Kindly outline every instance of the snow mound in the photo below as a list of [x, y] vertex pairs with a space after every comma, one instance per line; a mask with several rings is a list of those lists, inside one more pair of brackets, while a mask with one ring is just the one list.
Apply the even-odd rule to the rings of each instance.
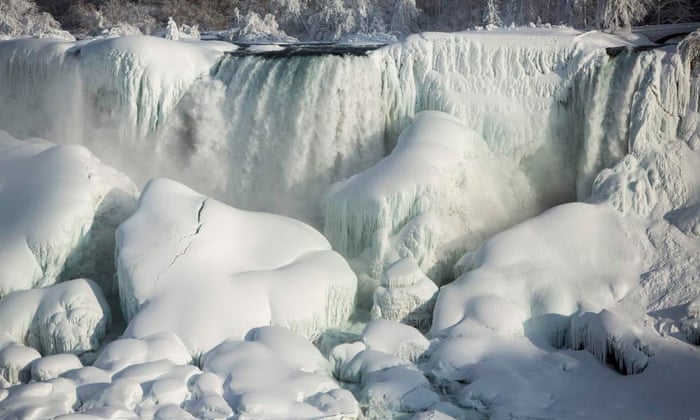
[[476, 131], [471, 130], [456, 118], [438, 111], [425, 111], [417, 115], [411, 125], [403, 131], [393, 152], [373, 167], [333, 186], [325, 202], [325, 233], [335, 248], [348, 257], [357, 258], [366, 265], [370, 277], [378, 279], [385, 267], [403, 257], [412, 257], [423, 271], [439, 282], [450, 276], [452, 264], [466, 251], [473, 249], [485, 238], [513, 223], [513, 218], [521, 220], [533, 214], [532, 203], [536, 196], [524, 174], [512, 163], [495, 155]]
[[21, 141], [0, 130], [0, 235], [3, 239], [0, 243], [0, 297], [14, 291], [51, 285], [59, 280], [83, 277], [94, 279], [107, 291], [111, 291], [113, 279], [114, 230], [133, 211], [137, 189], [126, 176], [102, 163], [81, 146], [58, 146], [46, 141], [35, 139]]
[[246, 341], [228, 340], [212, 349], [202, 358], [202, 371], [214, 373], [223, 379], [223, 397], [232, 408], [246, 418], [357, 418], [359, 413], [356, 401], [350, 392], [342, 389], [330, 376], [327, 362], [311, 342], [280, 327], [263, 327], [252, 331]]
[[400, 321], [423, 330], [430, 329], [434, 301], [438, 288], [420, 269], [411, 257], [401, 259], [390, 266], [384, 271], [380, 285], [375, 291], [373, 297], [374, 303], [371, 312], [372, 318], [377, 319], [381, 318], [396, 321]]
[[110, 310], [100, 288], [93, 282], [84, 278], [61, 283], [46, 288], [14, 292], [0, 300], [0, 329], [18, 343], [33, 347], [45, 355], [60, 353], [72, 353], [79, 354], [97, 349], [101, 338], [105, 335], [110, 319]]
[[287, 327], [307, 337], [313, 337], [328, 328], [340, 326], [347, 320], [354, 307], [356, 279], [346, 262], [332, 250], [322, 235], [303, 223], [280, 216], [238, 210], [201, 195], [178, 183], [164, 179], [155, 179], [145, 187], [135, 214], [117, 230], [117, 261], [119, 286], [122, 309], [129, 323], [125, 335], [131, 337], [142, 337], [161, 331], [174, 331], [194, 356], [207, 351], [228, 337], [242, 338], [253, 328], [273, 324]]
[[472, 321], [491, 329], [511, 334], [523, 334], [523, 322], [534, 317], [549, 314], [571, 315], [581, 308], [597, 311], [611, 306], [626, 295], [637, 283], [642, 269], [643, 247], [647, 240], [638, 232], [633, 221], [628, 221], [610, 206], [572, 203], [556, 207], [491, 238], [476, 251], [468, 256], [474, 269], [462, 275], [457, 281], [444, 287], [439, 293], [433, 319], [432, 334], [439, 334], [462, 323]]

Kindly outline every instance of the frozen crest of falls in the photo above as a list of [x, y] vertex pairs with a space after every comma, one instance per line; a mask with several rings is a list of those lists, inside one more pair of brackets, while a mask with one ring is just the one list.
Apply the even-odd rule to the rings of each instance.
[[[531, 177], [540, 194], [541, 208], [577, 197], [586, 198], [596, 172], [616, 162], [627, 151], [626, 133], [644, 131], [647, 124], [661, 124], [641, 117], [646, 111], [634, 93], [646, 85], [664, 83], [667, 98], [653, 98], [673, 115], [659, 114], [668, 131], [674, 131], [685, 103], [676, 66], [666, 62], [663, 71], [649, 62], [662, 59], [652, 52], [608, 57], [600, 45], [573, 31], [541, 34], [421, 34], [361, 57], [322, 56], [275, 59], [254, 56], [236, 57], [224, 54], [227, 47], [219, 43], [172, 42], [154, 38], [122, 38], [73, 43], [37, 40], [8, 41], [0, 44], [0, 90], [11, 106], [0, 106], [0, 126], [19, 138], [37, 136], [60, 142], [84, 143], [108, 163], [124, 169], [140, 183], [158, 174], [181, 180], [201, 191], [242, 208], [278, 212], [321, 225], [320, 200], [332, 184], [373, 165], [390, 152], [399, 133], [418, 111], [431, 109], [451, 113], [482, 136], [494, 154], [510, 158]], [[613, 108], [623, 110], [618, 117], [604, 111]], [[606, 40], [605, 46], [619, 44], [620, 40]]]

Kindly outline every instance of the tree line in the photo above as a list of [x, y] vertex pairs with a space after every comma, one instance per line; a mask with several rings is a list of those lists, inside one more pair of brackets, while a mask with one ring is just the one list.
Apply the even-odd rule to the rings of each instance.
[[[130, 24], [146, 34], [164, 27], [170, 17], [179, 23], [198, 26], [200, 31], [224, 30], [241, 24], [252, 16], [265, 17], [287, 34], [301, 38], [331, 39], [352, 33], [389, 33], [402, 34], [424, 30], [455, 31], [477, 26], [492, 25], [500, 26], [538, 24], [564, 25], [584, 29], [597, 28], [607, 30], [616, 30], [639, 24], [655, 24], [700, 21], [700, 1], [696, 0], [197, 0], [35, 0], [40, 11], [49, 13], [60, 22], [63, 28], [75, 33], [86, 33], [98, 26]], [[17, 0], [0, 0], [0, 2], [11, 2]]]

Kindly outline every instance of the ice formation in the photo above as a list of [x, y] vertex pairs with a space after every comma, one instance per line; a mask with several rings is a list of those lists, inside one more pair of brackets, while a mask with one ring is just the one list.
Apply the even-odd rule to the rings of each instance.
[[384, 271], [380, 285], [374, 292], [371, 314], [373, 318], [401, 321], [407, 324], [412, 325], [424, 330], [429, 329], [431, 323], [434, 301], [438, 289], [431, 279], [424, 275], [412, 257], [406, 257], [394, 263]]
[[105, 336], [110, 320], [110, 310], [100, 288], [90, 280], [81, 279], [64, 282], [47, 288], [14, 292], [0, 299], [0, 330], [11, 337], [14, 341], [35, 348], [44, 355], [67, 352], [79, 354], [97, 349], [101, 338]]
[[386, 267], [401, 258], [411, 258], [418, 262], [420, 268], [439, 281], [451, 276], [451, 267], [461, 253], [474, 247], [488, 236], [508, 226], [513, 220], [533, 215], [537, 198], [526, 176], [512, 163], [495, 155], [479, 135], [448, 114], [433, 111], [418, 114], [411, 125], [400, 136], [397, 145], [390, 155], [377, 165], [334, 186], [325, 203], [325, 232], [331, 243], [345, 255], [359, 258], [368, 268], [370, 277], [379, 278]]
[[[92, 366], [80, 366], [72, 355], [44, 356], [9, 339], [0, 339], [0, 417], [131, 418], [311, 417], [520, 418], [682, 418], [696, 415], [698, 364], [696, 296], [700, 295], [698, 215], [699, 82], [686, 46], [644, 49], [613, 35], [559, 29], [522, 29], [454, 34], [423, 33], [362, 56], [325, 56], [276, 59], [226, 54], [234, 48], [218, 43], [165, 41], [148, 37], [76, 42], [29, 40], [0, 43], [1, 128], [21, 137], [39, 135], [58, 142], [79, 142], [141, 182], [154, 176], [175, 176], [208, 196], [162, 178], [148, 184], [137, 211], [119, 230], [118, 266], [122, 307], [129, 322], [125, 335], [104, 347]], [[296, 216], [325, 229], [331, 242], [359, 274], [363, 304], [374, 303], [373, 315], [427, 327], [436, 283], [458, 279], [440, 290], [428, 338], [410, 326], [383, 319], [352, 325], [344, 324], [353, 308], [357, 278], [327, 240], [310, 227], [290, 219], [226, 207], [217, 198], [247, 210], [265, 210]], [[23, 209], [48, 209], [46, 190], [31, 185], [38, 193]], [[0, 153], [30, 151], [42, 144], [31, 140]], [[588, 202], [559, 205], [528, 221], [532, 214], [575, 199]], [[306, 339], [316, 339], [327, 360]], [[12, 385], [32, 377], [46, 381]], [[12, 155], [0, 172], [22, 156]], [[59, 146], [63, 153], [83, 149]]]
[[150, 181], [142, 193], [137, 212], [117, 230], [117, 268], [122, 309], [129, 323], [125, 335], [132, 337], [142, 337], [165, 330], [175, 332], [183, 341], [193, 356], [199, 355], [229, 337], [243, 338], [252, 328], [271, 324], [285, 326], [307, 337], [314, 337], [325, 329], [341, 326], [353, 312], [357, 279], [343, 258], [332, 250], [323, 236], [312, 228], [298, 221], [275, 215], [238, 210], [195, 192], [181, 184], [165, 179]]
[[60, 146], [38, 139], [21, 141], [0, 130], [0, 235], [3, 239], [0, 243], [0, 297], [14, 291], [50, 285], [59, 280], [80, 277], [88, 277], [95, 280], [110, 293], [112, 283], [114, 243], [114, 230], [134, 209], [136, 188], [125, 175], [103, 164], [81, 146]]

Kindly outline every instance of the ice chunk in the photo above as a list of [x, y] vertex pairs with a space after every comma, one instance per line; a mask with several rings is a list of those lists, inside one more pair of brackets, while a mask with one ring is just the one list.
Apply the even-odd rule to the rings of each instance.
[[345, 322], [354, 308], [356, 277], [342, 257], [335, 253], [322, 235], [303, 223], [276, 215], [238, 210], [201, 195], [178, 183], [164, 179], [155, 179], [145, 187], [136, 213], [120, 227], [117, 233], [117, 261], [122, 309], [129, 323], [125, 335], [133, 337], [143, 337], [162, 330], [174, 331], [185, 343], [191, 354], [196, 355], [209, 350], [228, 337], [242, 338], [253, 328], [273, 324], [286, 327], [307, 337], [313, 337], [328, 328], [339, 326]]
[[641, 332], [638, 328], [621, 319], [609, 310], [603, 310], [598, 313], [589, 312], [571, 317], [571, 346], [575, 349], [586, 349], [596, 356], [599, 361], [604, 364], [609, 363], [617, 370], [626, 375], [640, 373], [646, 368], [651, 354], [649, 349], [643, 340]]
[[50, 285], [61, 279], [88, 277], [94, 279], [107, 291], [111, 291], [113, 270], [114, 234], [117, 225], [126, 219], [135, 206], [136, 187], [125, 175], [103, 164], [84, 148], [79, 146], [57, 146], [52, 143], [37, 139], [21, 141], [0, 130], [0, 235], [3, 239], [0, 243], [0, 297], [14, 291]]
[[381, 318], [389, 320], [400, 321], [423, 330], [430, 328], [435, 297], [439, 288], [425, 275], [410, 256], [399, 260], [387, 268], [382, 275], [381, 285], [374, 293], [373, 299], [374, 303], [371, 312], [373, 319]]
[[18, 342], [35, 348], [45, 355], [67, 352], [78, 354], [97, 349], [110, 321], [110, 311], [100, 288], [90, 280], [78, 279], [57, 284], [46, 288], [14, 292], [0, 300], [0, 329]]
[[348, 257], [361, 258], [369, 268], [371, 277], [378, 278], [384, 267], [402, 257], [413, 257], [427, 274], [440, 281], [452, 274], [445, 272], [464, 251], [471, 249], [488, 236], [516, 222], [534, 214], [533, 205], [537, 198], [524, 174], [514, 165], [495, 155], [476, 131], [471, 130], [454, 117], [441, 112], [427, 111], [417, 114], [412, 124], [401, 135], [393, 152], [375, 166], [333, 186], [325, 202], [325, 233], [335, 248]]

